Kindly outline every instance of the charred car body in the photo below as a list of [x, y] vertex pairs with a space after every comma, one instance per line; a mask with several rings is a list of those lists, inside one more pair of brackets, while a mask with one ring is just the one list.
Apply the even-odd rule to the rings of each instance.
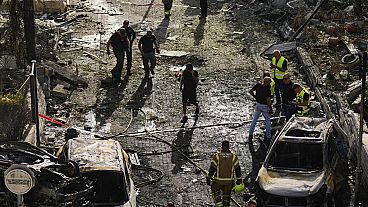
[[88, 181], [79, 176], [79, 172], [78, 165], [73, 162], [65, 162], [61, 161], [56, 157], [49, 153], [26, 142], [4, 142], [0, 144], [0, 207], [10, 207], [17, 206], [17, 196], [8, 191], [4, 183], [4, 173], [8, 168], [14, 164], [22, 164], [31, 170], [35, 176], [36, 184], [29, 192], [24, 195], [24, 202], [26, 206], [51, 206], [56, 207], [61, 206], [65, 207], [70, 206], [85, 206], [90, 204], [85, 198], [86, 195], [92, 191]]
[[111, 206], [134, 207], [136, 206], [136, 193], [131, 176], [131, 172], [129, 158], [126, 152], [124, 151], [119, 142], [111, 139], [105, 140], [88, 137], [86, 138], [74, 138], [68, 140], [63, 149], [62, 158], [67, 161], [74, 161], [78, 163], [81, 175], [92, 182], [92, 192], [87, 195], [87, 200], [91, 201], [91, 206]]
[[300, 207], [298, 206], [319, 207], [329, 205], [331, 201], [330, 196], [335, 187], [335, 182], [333, 174], [339, 161], [334, 130], [332, 121], [324, 118], [294, 117], [287, 122], [282, 130], [277, 136], [270, 147], [264, 162], [257, 176], [257, 197], [259, 198], [261, 206], [287, 206]]

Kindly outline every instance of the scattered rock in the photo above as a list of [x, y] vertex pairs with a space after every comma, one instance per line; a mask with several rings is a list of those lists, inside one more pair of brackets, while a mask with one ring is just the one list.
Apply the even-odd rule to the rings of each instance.
[[337, 46], [340, 42], [340, 39], [337, 37], [329, 37], [328, 40], [328, 45], [333, 47]]

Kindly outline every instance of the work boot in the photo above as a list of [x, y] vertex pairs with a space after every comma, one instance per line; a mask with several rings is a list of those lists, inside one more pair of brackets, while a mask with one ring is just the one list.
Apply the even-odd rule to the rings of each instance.
[[185, 115], [184, 115], [181, 121], [181, 123], [186, 123], [188, 119], [189, 118]]
[[253, 136], [254, 135], [249, 135], [248, 140], [248, 142], [252, 142]]
[[198, 115], [199, 113], [199, 107], [197, 106], [195, 111], [195, 115]]

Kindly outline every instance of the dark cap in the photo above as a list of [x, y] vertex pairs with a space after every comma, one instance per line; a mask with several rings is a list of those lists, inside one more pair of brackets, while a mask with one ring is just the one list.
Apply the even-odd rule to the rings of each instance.
[[193, 69], [193, 65], [191, 63], [187, 63], [186, 65], [186, 69]]

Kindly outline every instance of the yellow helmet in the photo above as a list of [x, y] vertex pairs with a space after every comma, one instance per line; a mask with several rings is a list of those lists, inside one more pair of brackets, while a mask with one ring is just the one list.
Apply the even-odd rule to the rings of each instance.
[[236, 193], [240, 193], [240, 192], [244, 191], [245, 188], [244, 183], [240, 183], [242, 184], [236, 185], [234, 186], [233, 189]]

